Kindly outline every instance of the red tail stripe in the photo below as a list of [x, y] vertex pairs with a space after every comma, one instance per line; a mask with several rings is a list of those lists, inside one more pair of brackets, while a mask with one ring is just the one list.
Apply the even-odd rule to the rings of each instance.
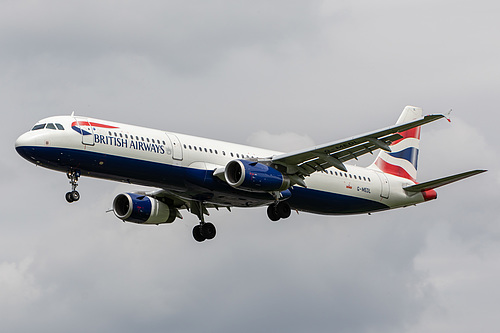
[[385, 173], [412, 180], [413, 182], [417, 181], [411, 176], [401, 167], [388, 163], [382, 159], [378, 157], [375, 163], [379, 168], [379, 169]]
[[406, 131], [405, 131], [398, 133], [403, 136], [403, 138], [395, 141], [390, 145], [393, 145], [407, 138], [413, 138], [420, 139], [420, 133], [421, 127], [419, 126]]

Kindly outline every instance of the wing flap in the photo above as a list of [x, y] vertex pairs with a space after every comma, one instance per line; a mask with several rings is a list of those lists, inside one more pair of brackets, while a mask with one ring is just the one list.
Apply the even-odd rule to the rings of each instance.
[[470, 177], [488, 171], [486, 170], [474, 170], [465, 172], [458, 174], [433, 180], [426, 182], [410, 186], [404, 188], [405, 191], [412, 192], [418, 192], [430, 190]]

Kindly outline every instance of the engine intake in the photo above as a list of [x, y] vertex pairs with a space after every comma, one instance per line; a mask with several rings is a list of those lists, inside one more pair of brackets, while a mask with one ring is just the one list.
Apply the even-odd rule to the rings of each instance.
[[229, 185], [235, 188], [247, 191], [256, 192], [283, 191], [290, 187], [290, 180], [279, 171], [262, 163], [243, 160], [233, 160], [228, 163], [225, 168], [225, 178]]
[[113, 202], [113, 210], [115, 215], [120, 219], [129, 222], [143, 224], [155, 224], [170, 223], [174, 221], [176, 217], [176, 213], [174, 208], [154, 198], [133, 193], [121, 193], [116, 196]]

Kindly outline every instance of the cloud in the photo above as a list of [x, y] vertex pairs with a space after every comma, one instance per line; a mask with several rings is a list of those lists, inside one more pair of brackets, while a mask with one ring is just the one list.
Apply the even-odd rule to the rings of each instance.
[[5, 4], [0, 42], [10, 49], [10, 54], [23, 59], [47, 55], [58, 60], [72, 64], [93, 61], [104, 57], [125, 55], [145, 57], [159, 64], [167, 66], [170, 71], [180, 74], [196, 75], [219, 62], [235, 49], [243, 47], [254, 47], [273, 48], [280, 44], [292, 41], [296, 38], [305, 38], [316, 30], [315, 25], [316, 7], [313, 3], [301, 4], [270, 3], [262, 1], [258, 1], [249, 6], [229, 1], [220, 1], [210, 4], [200, 1], [187, 5], [177, 1], [165, 2], [151, 1], [138, 5], [134, 2], [128, 1], [117, 3], [112, 1], [75, 4], [62, 1], [52, 1], [42, 4], [33, 3], [29, 6], [22, 4]]
[[[0, 106], [6, 121], [0, 139], [2, 184], [0, 254], [1, 306], [12, 319], [0, 322], [0, 330], [12, 332], [39, 331], [177, 332], [212, 331], [411, 332], [466, 331], [494, 327], [499, 304], [493, 287], [498, 275], [499, 236], [496, 189], [499, 179], [499, 148], [495, 145], [499, 44], [490, 33], [499, 30], [495, 2], [485, 1], [458, 5], [448, 1], [415, 5], [399, 2], [319, 3], [260, 2], [249, 4], [234, 2], [197, 3], [161, 2], [11, 2], [0, 3], [0, 62], [5, 70], [0, 79]], [[264, 208], [211, 212], [210, 220], [218, 226], [216, 240], [198, 245], [190, 236], [197, 217], [185, 212], [185, 218], [170, 225], [149, 227], [119, 222], [108, 210], [116, 193], [137, 190], [138, 186], [85, 178], [80, 179], [81, 201], [68, 206], [63, 194], [70, 189], [65, 175], [30, 165], [13, 151], [13, 140], [40, 118], [55, 114], [79, 114], [286, 151], [340, 139], [393, 124], [407, 104], [421, 105], [426, 113], [443, 112], [453, 106], [455, 121], [426, 125], [422, 133], [419, 179], [423, 181], [474, 168], [488, 168], [488, 173], [439, 189], [439, 199], [419, 206], [363, 216], [320, 216], [302, 213], [278, 224], [269, 223]]]

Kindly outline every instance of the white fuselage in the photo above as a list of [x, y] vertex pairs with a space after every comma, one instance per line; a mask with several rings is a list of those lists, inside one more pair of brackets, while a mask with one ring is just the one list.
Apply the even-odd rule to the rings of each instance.
[[[268, 204], [273, 201], [272, 195], [265, 193], [253, 193], [232, 188], [223, 179], [213, 176], [214, 170], [225, 167], [229, 161], [240, 159], [268, 158], [281, 153], [265, 149], [136, 126], [92, 118], [65, 116], [57, 116], [41, 120], [38, 124], [60, 124], [64, 129], [43, 128], [25, 133], [16, 141], [16, 148], [21, 155], [31, 162], [49, 168], [65, 172], [71, 169], [80, 169], [82, 175], [157, 187], [169, 191], [189, 200], [198, 200], [223, 206], [258, 206]], [[415, 183], [407, 179], [384, 173], [373, 167], [366, 168], [347, 165], [347, 173], [333, 168], [313, 174], [305, 179], [306, 188], [296, 185], [292, 187], [291, 205], [294, 209], [323, 214], [345, 214], [362, 213], [411, 205], [425, 201], [421, 193], [408, 193], [402, 188]]]

